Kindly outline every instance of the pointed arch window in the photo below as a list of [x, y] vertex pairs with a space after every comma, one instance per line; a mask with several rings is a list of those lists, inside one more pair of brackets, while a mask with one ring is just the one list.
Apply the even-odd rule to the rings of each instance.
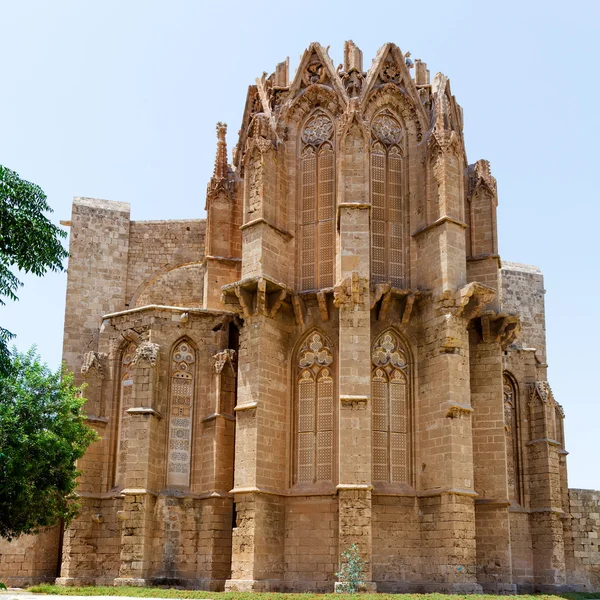
[[335, 177], [334, 128], [332, 120], [322, 111], [317, 111], [307, 121], [302, 132], [300, 205], [299, 218], [300, 290], [318, 289], [333, 286], [334, 282], [335, 212]]
[[312, 332], [307, 337], [297, 353], [296, 360], [295, 453], [294, 478], [295, 483], [303, 484], [333, 481], [334, 431], [334, 401], [333, 354], [324, 337], [319, 332]]
[[195, 364], [196, 360], [195, 351], [186, 339], [176, 344], [172, 353], [171, 366], [171, 392], [167, 479], [167, 486], [188, 487], [190, 482], [192, 427], [195, 380]]
[[114, 486], [125, 485], [125, 478], [127, 454], [129, 435], [129, 421], [127, 410], [132, 408], [133, 377], [132, 364], [137, 348], [136, 344], [132, 342], [125, 349], [122, 355], [120, 369], [120, 379], [116, 437], [117, 443], [115, 458], [115, 471]]
[[517, 504], [522, 504], [522, 488], [521, 457], [519, 443], [519, 424], [518, 401], [517, 386], [511, 374], [505, 373], [503, 378], [504, 418], [506, 437], [507, 469], [507, 477], [508, 493], [510, 501]]
[[392, 330], [382, 334], [375, 343], [372, 356], [372, 463], [373, 481], [380, 483], [411, 483], [411, 446], [410, 423], [410, 385], [408, 356], [398, 336]]
[[405, 254], [406, 241], [406, 212], [404, 208], [403, 144], [404, 132], [399, 122], [387, 112], [377, 114], [372, 123], [371, 162], [371, 199], [372, 209], [371, 270], [373, 280], [378, 283], [390, 282], [393, 287], [404, 288], [406, 281]]

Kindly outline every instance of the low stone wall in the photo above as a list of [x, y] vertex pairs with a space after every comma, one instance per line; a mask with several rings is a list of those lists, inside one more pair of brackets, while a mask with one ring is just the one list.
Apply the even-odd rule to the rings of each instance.
[[600, 591], [600, 491], [580, 489], [569, 489], [572, 532], [573, 538], [575, 571], [572, 575], [579, 581], [585, 584], [588, 590]]
[[60, 532], [59, 527], [44, 530], [39, 536], [33, 535], [22, 536], [10, 542], [0, 539], [0, 581], [11, 587], [24, 587], [38, 583], [53, 583], [58, 571], [58, 557]]

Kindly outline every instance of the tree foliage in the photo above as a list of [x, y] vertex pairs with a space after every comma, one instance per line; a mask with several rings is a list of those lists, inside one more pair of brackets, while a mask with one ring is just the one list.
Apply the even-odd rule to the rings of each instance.
[[[20, 271], [40, 276], [49, 271], [63, 271], [62, 261], [69, 255], [59, 240], [66, 237], [66, 232], [50, 222], [44, 213], [53, 211], [47, 203], [47, 197], [39, 186], [21, 179], [18, 174], [0, 164], [0, 306], [5, 304], [4, 298], [18, 300], [16, 293], [22, 283], [13, 271]], [[6, 374], [10, 366], [10, 355], [7, 343], [14, 335], [0, 326], [0, 373]]]
[[82, 396], [83, 387], [75, 387], [72, 374], [65, 372], [64, 367], [54, 372], [41, 362], [34, 348], [21, 355], [14, 348], [10, 355], [12, 366], [8, 374], [0, 375], [0, 536], [10, 539], [22, 534], [33, 533], [42, 527], [56, 524], [61, 519], [68, 523], [79, 509], [74, 493], [78, 472], [74, 462], [83, 456], [89, 444], [97, 438], [97, 434], [85, 424], [85, 414], [82, 409], [85, 400]]
[[359, 591], [360, 586], [364, 583], [364, 564], [358, 548], [357, 544], [353, 544], [341, 553], [340, 570], [336, 575], [339, 580], [339, 585], [336, 586], [336, 592], [349, 593], [353, 594]]

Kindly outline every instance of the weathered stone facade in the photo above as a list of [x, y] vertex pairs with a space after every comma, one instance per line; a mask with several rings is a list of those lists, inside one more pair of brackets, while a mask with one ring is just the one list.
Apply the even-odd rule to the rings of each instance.
[[[66, 585], [172, 583], [218, 590], [333, 590], [340, 551], [357, 542], [367, 567], [367, 588], [383, 591], [508, 592], [598, 587], [598, 492], [568, 491], [562, 410], [547, 383], [543, 277], [535, 267], [501, 262], [497, 246], [497, 185], [486, 160], [467, 164], [460, 110], [444, 74], [431, 78], [423, 61], [410, 62], [393, 43], [384, 45], [366, 73], [359, 48], [347, 41], [342, 65], [336, 69], [325, 49], [315, 42], [307, 49], [290, 84], [287, 61], [250, 87], [232, 166], [227, 163], [224, 125], [219, 124], [215, 170], [207, 191], [207, 220], [130, 222], [128, 204], [76, 197], [73, 207], [64, 348], [65, 361], [87, 385], [89, 423], [102, 435], [81, 462], [83, 512], [63, 533], [59, 574], [41, 563], [37, 569], [12, 559], [25, 542], [0, 545], [0, 572], [16, 580], [53, 578]], [[58, 558], [58, 535], [37, 541]]]

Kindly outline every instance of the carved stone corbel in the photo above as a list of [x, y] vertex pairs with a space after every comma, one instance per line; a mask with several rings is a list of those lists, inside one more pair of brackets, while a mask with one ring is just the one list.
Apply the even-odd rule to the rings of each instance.
[[292, 303], [294, 311], [295, 319], [297, 325], [303, 328], [305, 324], [304, 313], [304, 309], [303, 302], [300, 296], [294, 295], [292, 298]]
[[472, 282], [453, 292], [450, 289], [443, 293], [439, 301], [441, 312], [468, 319], [476, 318], [481, 315], [484, 309], [496, 296], [496, 290], [482, 284], [476, 282]]
[[365, 410], [367, 406], [368, 402], [368, 396], [354, 395], [341, 395], [340, 398], [341, 408], [344, 409], [361, 410]]
[[518, 316], [502, 314], [491, 313], [481, 315], [481, 325], [482, 339], [484, 343], [490, 343], [495, 341], [499, 343], [503, 349], [513, 342], [520, 331], [520, 320]]
[[[334, 306], [339, 307], [345, 304], [350, 304], [357, 305], [361, 303], [366, 295], [370, 294], [368, 280], [360, 277], [358, 272], [353, 271], [351, 276], [343, 280], [333, 288], [334, 296]], [[370, 302], [370, 296], [366, 297]]]
[[413, 308], [416, 297], [416, 294], [410, 293], [406, 298], [402, 318], [402, 324], [407, 324], [409, 323]]
[[140, 367], [146, 364], [152, 368], [156, 367], [159, 354], [159, 345], [148, 341], [143, 341], [137, 348], [132, 361], [132, 366]]
[[329, 315], [326, 295], [324, 291], [320, 291], [316, 293], [320, 313], [323, 321], [329, 321]]
[[106, 353], [102, 353], [91, 351], [84, 354], [83, 363], [81, 369], [81, 374], [86, 378], [90, 372], [94, 372], [100, 380], [105, 378], [105, 362], [108, 356]]

